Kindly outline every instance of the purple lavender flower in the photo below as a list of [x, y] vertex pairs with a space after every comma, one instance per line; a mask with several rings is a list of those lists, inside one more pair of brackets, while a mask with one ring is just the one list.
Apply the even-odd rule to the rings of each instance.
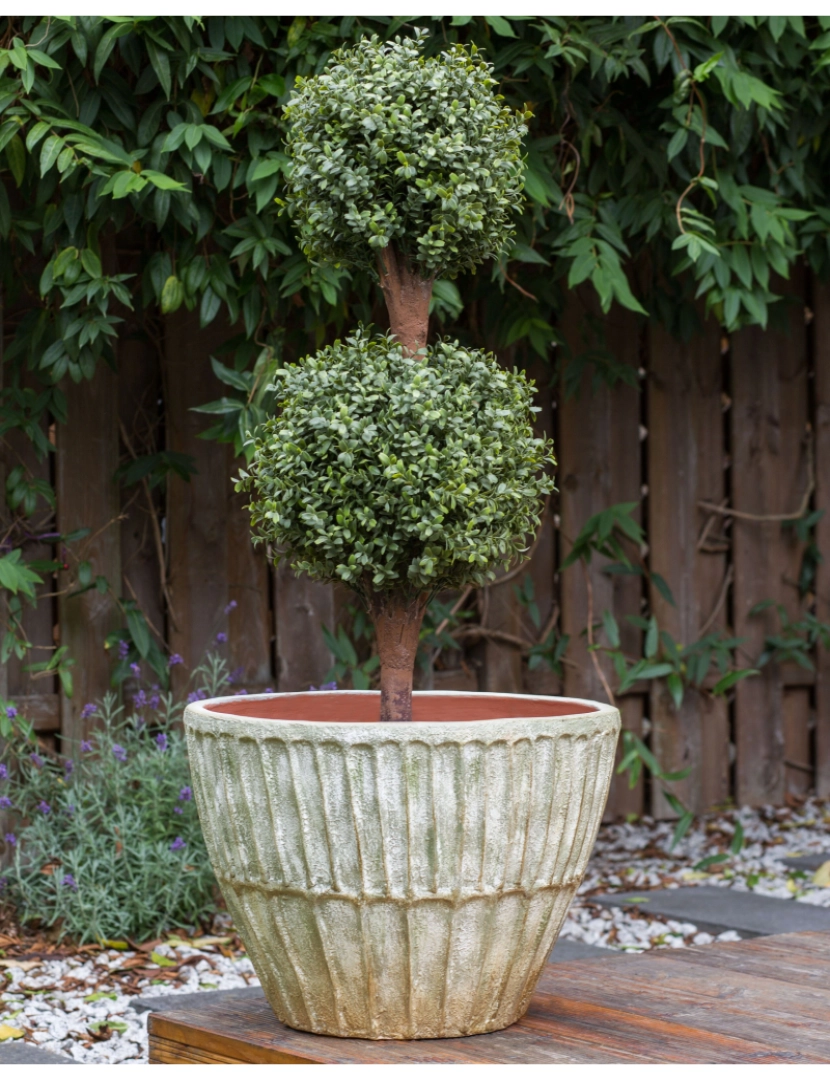
[[160, 699], [159, 694], [155, 693], [150, 696], [148, 704], [150, 708], [154, 710], [158, 709], [160, 705]]
[[178, 806], [174, 806], [173, 811], [173, 813], [179, 815], [183, 814], [183, 810], [182, 808]]
[[219, 631], [216, 635], [216, 642], [221, 644], [227, 642], [229, 636], [224, 632]]
[[179, 796], [179, 800], [183, 801], [188, 802], [192, 800], [192, 789], [188, 786], [184, 786], [180, 791]]
[[310, 686], [309, 689], [311, 691], [326, 691], [337, 690], [337, 683], [335, 682], [322, 683], [320, 687]]
[[266, 687], [264, 692], [267, 693], [272, 693], [274, 692], [272, 688], [270, 687]]
[[166, 734], [162, 732], [162, 733], [157, 734], [155, 741], [160, 751], [166, 751], [168, 744], [168, 739]]
[[0, 809], [12, 809], [12, 804], [11, 799], [7, 796], [0, 796]]
[[130, 664], [130, 669], [135, 677], [138, 678], [141, 673], [141, 668], [139, 663], [134, 662]]
[[5, 841], [10, 847], [14, 847], [17, 843], [17, 839], [14, 833], [9, 832], [5, 834]]
[[168, 667], [172, 667], [178, 665], [183, 664], [183, 660], [181, 656], [177, 653], [173, 653], [168, 660]]
[[9, 719], [13, 719], [17, 717], [18, 713], [17, 709], [13, 706], [7, 706], [6, 714]]
[[243, 667], [239, 666], [228, 675], [227, 681], [230, 686], [238, 682], [242, 677], [244, 673]]
[[8, 883], [8, 879], [4, 877], [0, 877], [0, 892], [4, 891]]
[[8, 771], [7, 767], [4, 763], [0, 763], [0, 780], [4, 780], [8, 778]]
[[87, 753], [92, 752], [93, 748], [92, 742], [87, 740], [83, 740], [80, 744], [80, 749], [82, 753]]
[[123, 660], [128, 656], [130, 647], [127, 641], [123, 639], [119, 641], [118, 649], [118, 653], [119, 659]]
[[83, 720], [87, 719], [93, 715], [97, 712], [97, 706], [92, 703], [87, 703], [83, 708], [81, 712], [81, 719]]
[[174, 841], [170, 845], [169, 850], [173, 852], [181, 850], [186, 847], [186, 843], [181, 836], [177, 836]]
[[118, 744], [113, 744], [112, 749], [112, 753], [117, 760], [122, 763], [127, 761], [127, 753], [125, 749]]
[[238, 606], [236, 600], [232, 600], [224, 607], [224, 613], [227, 615]]
[[146, 707], [147, 702], [146, 695], [144, 690], [139, 690], [133, 697], [133, 704], [136, 709], [140, 709]]
[[70, 815], [71, 816], [75, 813], [75, 809], [76, 809], [74, 804], [69, 804], [66, 808], [66, 813]]
[[65, 874], [61, 881], [61, 885], [70, 889], [76, 892], [78, 891], [78, 886], [72, 874]]
[[30, 759], [35, 766], [35, 767], [39, 769], [43, 767], [44, 763], [43, 759], [40, 755], [35, 752], [29, 754]]
[[65, 776], [68, 777], [74, 772], [75, 765], [73, 759], [67, 759], [64, 764]]
[[235, 696], [238, 696], [247, 695], [248, 691], [244, 688], [242, 688], [236, 691], [235, 692]]
[[37, 808], [45, 817], [51, 813], [51, 807], [45, 800], [41, 800], [37, 807]]

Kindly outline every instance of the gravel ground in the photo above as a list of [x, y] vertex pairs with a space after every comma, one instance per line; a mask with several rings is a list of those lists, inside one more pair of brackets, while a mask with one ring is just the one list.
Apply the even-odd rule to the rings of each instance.
[[[605, 910], [590, 902], [592, 894], [671, 887], [704, 883], [830, 907], [830, 886], [815, 885], [810, 874], [789, 869], [780, 861], [785, 856], [830, 851], [830, 804], [807, 801], [800, 808], [729, 811], [704, 816], [671, 854], [668, 850], [673, 826], [644, 818], [632, 823], [606, 826], [601, 830], [586, 877], [561, 933], [564, 937], [611, 949], [633, 951], [708, 943], [716, 939], [692, 925], [617, 909]], [[45, 941], [0, 934], [0, 980], [5, 974], [5, 985], [0, 993], [0, 1039], [13, 1037], [8, 1028], [30, 1042], [89, 1063], [145, 1063], [147, 1059], [146, 1016], [129, 1008], [132, 996], [235, 988], [258, 983], [239, 941], [218, 915], [215, 936], [190, 939], [184, 934], [124, 951], [93, 946], [74, 951]], [[728, 850], [739, 819], [747, 840], [740, 854], [703, 872], [692, 869], [699, 860]], [[740, 935], [728, 931], [716, 940], [737, 940]]]

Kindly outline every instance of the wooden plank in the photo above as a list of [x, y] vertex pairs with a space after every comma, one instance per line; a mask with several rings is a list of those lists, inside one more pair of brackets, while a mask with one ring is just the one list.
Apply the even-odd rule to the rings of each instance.
[[232, 447], [228, 446], [226, 472], [228, 486], [226, 507], [228, 536], [227, 559], [228, 603], [234, 605], [228, 616], [228, 626], [230, 665], [244, 686], [275, 684], [272, 646], [274, 637], [271, 599], [272, 577], [264, 545], [254, 548], [251, 540], [249, 512], [245, 509], [248, 497], [233, 490], [233, 480], [244, 462], [234, 456]]
[[323, 625], [333, 631], [335, 624], [334, 592], [332, 586], [313, 581], [305, 575], [296, 576], [287, 565], [281, 563], [276, 571], [275, 587], [276, 591], [275, 616], [278, 686], [281, 692], [301, 690], [308, 690], [311, 685], [319, 686], [334, 662], [322, 634]]
[[[649, 603], [660, 627], [682, 645], [690, 644], [706, 633], [726, 629], [726, 554], [721, 551], [700, 551], [698, 541], [710, 517], [697, 506], [700, 499], [719, 505], [724, 495], [724, 449], [720, 334], [717, 325], [709, 319], [701, 334], [686, 343], [677, 342], [666, 330], [655, 325], [650, 328], [648, 396], [649, 569], [663, 576], [676, 602], [672, 606], [652, 583]], [[664, 682], [652, 684], [650, 699], [652, 730], [650, 747], [663, 767], [670, 772], [692, 769], [687, 778], [672, 785], [672, 790], [696, 813], [728, 797], [728, 712], [726, 702], [709, 700], [695, 690], [688, 690], [681, 707], [676, 710]], [[661, 784], [652, 787], [652, 814], [659, 818], [676, 816], [663, 797]], [[714, 521], [714, 536], [721, 532], [722, 519]]]
[[[159, 543], [164, 506], [145, 483], [121, 485], [120, 496], [123, 518], [120, 531], [121, 547], [122, 597], [136, 602], [155, 631], [163, 649], [166, 630], [162, 576], [164, 569], [160, 562]], [[129, 323], [128, 332], [119, 340], [119, 401], [118, 406], [122, 461], [127, 464], [136, 457], [146, 456], [162, 450], [163, 429], [161, 372], [157, 350], [138, 333], [138, 328]]]
[[29, 721], [37, 732], [50, 733], [61, 731], [61, 699], [59, 693], [41, 693], [29, 695], [16, 695], [15, 704], [20, 714]]
[[[590, 369], [582, 378], [579, 396], [567, 399], [562, 385], [559, 394], [559, 474], [561, 527], [560, 538], [561, 555], [564, 559], [585, 522], [594, 514], [616, 503], [640, 501], [642, 484], [639, 390], [619, 383], [612, 391], [605, 383], [592, 389]], [[588, 653], [584, 631], [588, 621], [588, 597], [582, 567], [575, 564], [561, 575], [562, 630], [571, 637], [563, 687], [567, 695], [605, 700], [605, 694]], [[590, 571], [594, 602], [594, 621], [599, 623], [604, 608], [613, 611], [621, 627], [623, 650], [638, 657], [641, 648], [639, 632], [624, 620], [626, 615], [639, 614], [643, 585], [638, 577], [602, 574], [603, 560], [594, 558]], [[616, 307], [605, 323], [607, 342], [617, 361], [639, 370], [641, 336], [635, 316]], [[593, 344], [590, 319], [596, 315], [594, 298], [579, 291], [571, 292], [561, 328], [572, 354], [580, 354]], [[634, 802], [625, 777], [614, 777], [606, 817], [642, 811], [642, 804]], [[642, 734], [642, 699], [626, 704], [626, 726], [638, 734]], [[612, 678], [611, 665], [605, 664], [606, 677]]]
[[[803, 281], [799, 274], [792, 289], [798, 300], [788, 307], [789, 333], [752, 327], [735, 334], [731, 346], [733, 402], [731, 412], [732, 468], [732, 505], [741, 512], [762, 515], [795, 513], [807, 484], [807, 354], [802, 296]], [[777, 632], [777, 619], [773, 610], [751, 617], [750, 610], [761, 600], [772, 599], [784, 605], [792, 618], [798, 616], [798, 594], [792, 583], [797, 581], [801, 550], [791, 531], [783, 530], [781, 522], [735, 519], [732, 526], [735, 576], [734, 609], [736, 635], [746, 639], [739, 658], [746, 663], [758, 658], [766, 635]], [[735, 688], [736, 798], [742, 804], [782, 803], [785, 794], [783, 701], [781, 675], [778, 664], [770, 663], [760, 676], [742, 680]]]
[[813, 769], [811, 763], [810, 730], [810, 695], [808, 690], [785, 688], [783, 692], [784, 745], [786, 794], [805, 797], [813, 786]]
[[340, 1039], [292, 1030], [276, 1020], [263, 998], [233, 999], [222, 993], [201, 995], [198, 1001], [149, 1015], [150, 1063], [209, 1062], [298, 1062], [371, 1064], [438, 1063], [631, 1063], [830, 1062], [830, 1030], [824, 1021], [830, 1012], [830, 995], [823, 972], [830, 953], [830, 934], [804, 933], [738, 943], [615, 958], [612, 964], [594, 960], [546, 965], [525, 1017], [507, 1030], [464, 1038], [398, 1042]]
[[170, 602], [168, 614], [170, 649], [181, 656], [185, 663], [172, 669], [174, 689], [180, 692], [186, 684], [189, 671], [201, 661], [206, 650], [215, 643], [215, 635], [225, 629], [224, 610], [229, 600], [227, 586], [227, 531], [226, 524], [227, 446], [198, 438], [206, 426], [204, 417], [190, 409], [222, 396], [224, 389], [211, 370], [209, 356], [229, 334], [217, 321], [204, 331], [199, 329], [197, 313], [181, 310], [165, 320], [166, 433], [168, 450], [192, 456], [198, 472], [187, 481], [171, 474], [167, 491], [167, 548]]
[[[91, 528], [91, 535], [74, 547], [77, 555], [91, 563], [93, 576], [103, 575], [116, 593], [120, 590], [121, 574], [119, 521], [119, 493], [114, 474], [118, 458], [118, 387], [116, 374], [101, 361], [92, 380], [65, 385], [69, 421], [57, 427], [57, 477], [56, 488], [59, 530], [64, 534], [82, 528]], [[76, 662], [73, 668], [74, 692], [72, 699], [62, 693], [62, 738], [71, 745], [85, 736], [93, 721], [81, 721], [82, 705], [98, 696], [109, 683], [110, 659], [104, 647], [106, 635], [119, 626], [120, 616], [113, 596], [92, 589], [76, 597], [65, 593], [58, 598], [60, 645], [65, 645]], [[58, 575], [61, 589], [68, 587], [68, 575]]]
[[[816, 588], [816, 614], [818, 619], [826, 624], [830, 622], [830, 285], [813, 280], [813, 344], [814, 348], [815, 440], [816, 483], [815, 506], [824, 509], [824, 515], [817, 525], [816, 536], [819, 549], [824, 555], [824, 561], [818, 566]], [[830, 649], [819, 648], [816, 660], [816, 674], [815, 785], [820, 798], [830, 798]]]
[[[554, 527], [553, 512], [556, 496], [554, 492], [543, 518], [535, 549], [526, 570], [532, 580], [541, 621], [541, 628], [534, 627], [532, 621], [523, 613], [521, 635], [535, 642], [542, 639], [544, 631], [561, 610], [559, 601], [558, 578], [557, 535]], [[557, 453], [553, 393], [551, 382], [551, 365], [536, 359], [527, 373], [536, 383], [535, 405], [542, 410], [535, 416], [534, 428], [537, 435], [554, 439], [554, 453]], [[547, 695], [562, 694], [563, 679], [545, 665], [530, 671], [525, 661], [523, 668], [523, 692]]]
[[[223, 395], [224, 389], [212, 372], [209, 359], [232, 333], [220, 320], [204, 330], [199, 329], [197, 312], [180, 311], [167, 320], [165, 336], [166, 412], [168, 448], [194, 457], [198, 472], [187, 482], [174, 475], [168, 487], [167, 527], [170, 593], [169, 634], [171, 650], [182, 656], [185, 664], [174, 669], [175, 683], [182, 687], [189, 671], [201, 661], [207, 649], [227, 649], [231, 669], [237, 668], [236, 682], [261, 685], [274, 684], [271, 657], [270, 583], [265, 550], [252, 548], [245, 498], [233, 492], [233, 476], [238, 473], [240, 461], [234, 460], [231, 447], [198, 437], [206, 428], [205, 417], [191, 409]], [[229, 634], [229, 646], [221, 645], [216, 634]]]

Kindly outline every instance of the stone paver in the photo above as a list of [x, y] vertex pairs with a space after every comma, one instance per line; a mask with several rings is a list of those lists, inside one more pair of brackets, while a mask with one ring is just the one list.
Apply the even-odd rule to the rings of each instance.
[[778, 899], [736, 889], [707, 886], [685, 887], [593, 896], [590, 901], [606, 907], [639, 908], [643, 913], [692, 923], [700, 929], [716, 934], [732, 929], [744, 937], [750, 937], [810, 930], [830, 930], [830, 909], [791, 900]]
[[793, 869], [808, 871], [816, 871], [825, 863], [830, 861], [830, 851], [801, 856], [786, 857], [781, 860], [784, 864]]
[[6, 1041], [0, 1044], [0, 1066], [16, 1064], [28, 1064], [48, 1066], [63, 1064], [80, 1064], [68, 1056], [56, 1054], [20, 1040]]

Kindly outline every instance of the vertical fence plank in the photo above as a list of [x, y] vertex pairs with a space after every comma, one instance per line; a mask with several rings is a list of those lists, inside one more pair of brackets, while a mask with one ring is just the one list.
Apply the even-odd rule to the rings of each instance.
[[197, 665], [219, 631], [225, 629], [224, 610], [229, 601], [227, 582], [227, 446], [198, 438], [205, 427], [205, 417], [190, 410], [222, 395], [223, 388], [210, 369], [209, 356], [228, 334], [225, 328], [214, 322], [206, 331], [199, 330], [197, 314], [180, 310], [165, 321], [165, 390], [167, 449], [193, 457], [197, 471], [188, 482], [173, 474], [168, 480], [166, 529], [168, 550], [170, 607], [168, 612], [170, 649], [181, 656], [185, 664], [173, 668], [173, 687], [180, 692], [186, 683], [188, 671]]
[[248, 497], [233, 490], [233, 477], [238, 474], [242, 461], [233, 455], [233, 448], [228, 446], [226, 472], [228, 489], [227, 498], [228, 558], [227, 571], [229, 603], [236, 602], [228, 617], [230, 660], [232, 669], [239, 673], [240, 682], [248, 689], [262, 689], [275, 683], [272, 670], [272, 617], [270, 601], [271, 578], [265, 546], [254, 547], [251, 540], [249, 514], [245, 507]]
[[[612, 391], [605, 383], [593, 390], [590, 369], [582, 378], [579, 395], [568, 399], [562, 387], [559, 405], [561, 549], [565, 558], [579, 532], [592, 515], [616, 503], [640, 501], [641, 489], [640, 401], [638, 389], [619, 383]], [[587, 650], [585, 631], [588, 621], [588, 595], [582, 567], [575, 564], [561, 575], [562, 628], [571, 638], [564, 680], [566, 694], [603, 700], [605, 695]], [[594, 558], [589, 572], [593, 593], [593, 620], [598, 623], [605, 608], [614, 612], [620, 625], [624, 650], [639, 655], [639, 633], [624, 620], [625, 615], [640, 613], [641, 583], [638, 577], [602, 574], [602, 560]], [[617, 361], [638, 369], [640, 365], [640, 334], [635, 316], [616, 308], [605, 322], [607, 341]], [[589, 318], [593, 310], [572, 292], [561, 326], [572, 355], [582, 354], [591, 346]], [[625, 777], [615, 778], [607, 809], [607, 816], [638, 812], [638, 791], [630, 792]], [[627, 728], [640, 735], [642, 728], [642, 698], [628, 700], [623, 710]], [[606, 676], [611, 679], [611, 665], [605, 665]]]
[[[766, 515], [795, 512], [807, 484], [806, 431], [808, 415], [806, 338], [799, 276], [795, 290], [798, 301], [788, 307], [789, 333], [751, 327], [736, 334], [732, 344], [732, 505], [741, 512]], [[747, 640], [741, 649], [743, 662], [753, 662], [761, 652], [766, 634], [777, 633], [777, 619], [772, 609], [756, 617], [749, 614], [755, 603], [768, 598], [784, 604], [792, 617], [798, 612], [798, 594], [792, 583], [797, 580], [800, 552], [791, 531], [784, 531], [780, 521], [759, 521], [734, 518], [732, 527], [735, 574], [735, 633]], [[783, 693], [779, 664], [769, 663], [760, 676], [743, 680], [736, 686], [736, 797], [740, 804], [782, 803], [785, 794]]]
[[199, 663], [207, 649], [218, 648], [216, 634], [229, 634], [228, 658], [237, 684], [248, 683], [253, 690], [271, 683], [270, 581], [265, 550], [252, 547], [245, 496], [235, 494], [232, 483], [240, 465], [230, 446], [199, 438], [206, 425], [205, 417], [191, 409], [221, 396], [224, 390], [213, 374], [208, 358], [231, 334], [220, 321], [201, 331], [196, 313], [180, 312], [166, 321], [165, 341], [168, 448], [194, 457], [198, 471], [187, 482], [173, 475], [168, 488], [168, 536], [171, 609], [169, 615], [171, 649], [183, 656], [185, 670], [174, 668], [176, 679], [182, 682], [188, 669]]
[[[813, 330], [816, 416], [814, 456], [816, 471], [815, 506], [824, 510], [824, 515], [818, 523], [816, 531], [817, 544], [824, 557], [818, 568], [816, 587], [816, 615], [821, 622], [830, 623], [830, 285], [813, 280], [813, 306], [814, 314]], [[823, 798], [830, 798], [830, 649], [819, 647], [817, 658], [815, 752], [815, 784], [817, 794]]]
[[[703, 333], [685, 345], [677, 342], [662, 328], [652, 327], [650, 341], [648, 399], [649, 511], [650, 569], [665, 578], [676, 602], [671, 606], [652, 583], [650, 602], [659, 626], [685, 646], [708, 632], [725, 628], [726, 555], [721, 551], [699, 550], [698, 539], [709, 516], [697, 506], [699, 499], [720, 505], [724, 492], [724, 448], [722, 418], [720, 337], [716, 324], [707, 321]], [[695, 812], [722, 801], [728, 796], [729, 754], [728, 711], [724, 700], [712, 701], [694, 689], [687, 691], [681, 708], [677, 711], [662, 680], [651, 689], [652, 749], [663, 767], [671, 772], [691, 768], [690, 776], [672, 786], [675, 793]], [[655, 817], [675, 816], [655, 784], [652, 801]], [[708, 525], [715, 536], [721, 531], [720, 517]]]
[[[141, 482], [128, 486], [122, 484], [120, 495], [123, 518], [121, 525], [121, 566], [124, 598], [135, 600], [163, 647], [165, 632], [165, 618], [162, 579], [163, 568], [160, 564], [156, 528], [161, 526], [159, 520], [154, 524], [148, 500], [148, 487]], [[133, 334], [120, 340], [118, 351], [119, 375], [119, 432], [121, 436], [124, 462], [159, 451], [163, 448], [159, 443], [162, 420], [159, 358], [154, 348], [133, 327]]]
[[[68, 423], [57, 426], [57, 497], [59, 530], [64, 534], [81, 528], [91, 528], [91, 535], [76, 546], [80, 557], [91, 561], [93, 576], [103, 575], [117, 593], [121, 583], [118, 486], [113, 476], [118, 460], [118, 379], [107, 365], [100, 362], [92, 381], [66, 385]], [[106, 635], [118, 626], [119, 614], [112, 596], [93, 589], [77, 596], [62, 594], [59, 599], [60, 645], [67, 646], [76, 663], [73, 668], [74, 695], [71, 699], [62, 693], [62, 737], [72, 743], [86, 734], [80, 715], [84, 703], [102, 693], [109, 683], [109, 659], [104, 647]], [[65, 573], [59, 577], [62, 590], [68, 584]]]
[[807, 796], [812, 784], [813, 771], [810, 761], [810, 691], [805, 688], [785, 688], [783, 696], [785, 779], [786, 794], [799, 797]]
[[333, 587], [313, 581], [304, 574], [298, 577], [282, 562], [276, 569], [276, 596], [275, 609], [278, 685], [281, 692], [301, 690], [308, 690], [310, 685], [320, 685], [332, 664], [332, 657], [325, 644], [322, 627], [335, 629], [335, 607]]
[[[541, 628], [536, 628], [527, 616], [523, 615], [522, 636], [537, 642], [552, 620], [557, 620], [560, 613], [555, 534], [552, 510], [550, 504], [542, 521], [535, 550], [526, 569], [532, 581], [541, 621]], [[529, 375], [536, 383], [536, 404], [541, 410], [537, 415], [533, 424], [538, 437], [555, 437], [552, 382], [553, 367], [536, 359], [529, 371]], [[531, 670], [526, 666], [523, 674], [525, 691], [538, 694], [555, 695], [562, 693], [562, 679], [545, 665]], [[554, 445], [554, 453], [558, 455], [558, 446]]]

